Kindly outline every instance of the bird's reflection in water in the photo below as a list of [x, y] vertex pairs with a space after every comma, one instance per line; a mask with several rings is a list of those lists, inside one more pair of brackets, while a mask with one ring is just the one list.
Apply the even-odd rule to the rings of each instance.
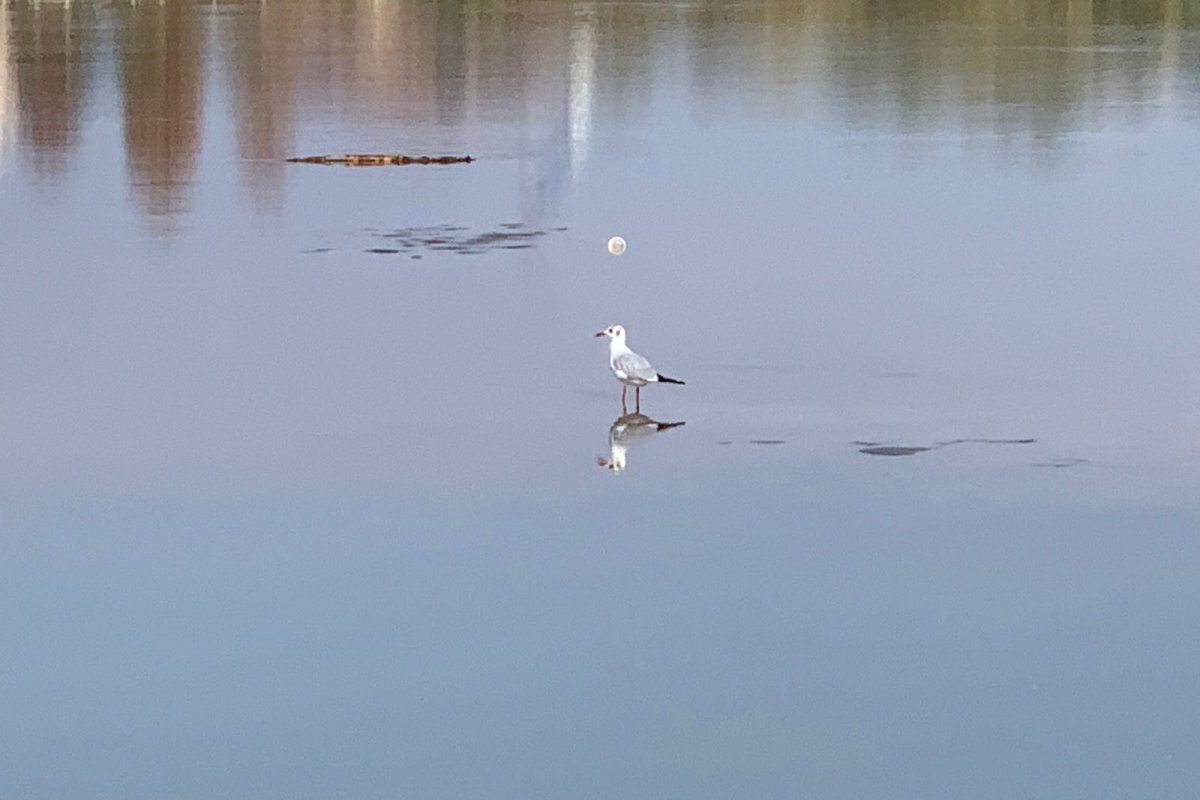
[[651, 437], [656, 433], [684, 425], [684, 422], [659, 422], [639, 412], [619, 416], [610, 427], [608, 438], [611, 452], [609, 458], [597, 457], [597, 464], [616, 473], [620, 473], [625, 469], [627, 461], [627, 450], [635, 444]]

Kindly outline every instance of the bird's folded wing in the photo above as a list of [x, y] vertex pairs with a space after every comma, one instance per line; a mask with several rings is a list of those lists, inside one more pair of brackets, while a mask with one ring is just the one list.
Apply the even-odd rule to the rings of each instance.
[[635, 353], [624, 353], [613, 359], [613, 366], [615, 370], [625, 373], [627, 377], [639, 379], [651, 382], [657, 379], [657, 372], [645, 358]]

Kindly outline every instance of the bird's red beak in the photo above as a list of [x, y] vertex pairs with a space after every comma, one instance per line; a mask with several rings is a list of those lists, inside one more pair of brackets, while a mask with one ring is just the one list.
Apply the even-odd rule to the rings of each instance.
[[600, 331], [594, 335], [594, 338], [602, 337], [607, 335], [605, 331]]

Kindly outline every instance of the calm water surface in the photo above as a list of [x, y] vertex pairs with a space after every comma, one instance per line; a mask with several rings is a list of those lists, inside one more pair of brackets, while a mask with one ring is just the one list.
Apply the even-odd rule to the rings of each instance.
[[[599, 797], [1194, 798], [1200, 790], [1200, 314], [1200, 3], [1065, 3], [1040, 12], [1013, 3], [551, 2], [2, 3], [0, 29], [0, 798]], [[633, 347], [688, 385], [648, 387], [639, 417], [623, 417], [597, 329], [624, 324]], [[285, 164], [287, 156], [348, 152], [474, 155], [472, 165], [353, 168]], [[620, 258], [604, 249], [613, 234], [629, 241]]]

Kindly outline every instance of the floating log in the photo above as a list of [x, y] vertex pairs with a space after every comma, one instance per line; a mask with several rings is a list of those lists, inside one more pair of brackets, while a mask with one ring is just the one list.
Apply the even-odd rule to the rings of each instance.
[[425, 164], [449, 164], [470, 163], [474, 160], [471, 155], [461, 156], [411, 156], [400, 154], [348, 154], [340, 156], [325, 155], [287, 158], [287, 163], [300, 163], [357, 166], [371, 166]]

